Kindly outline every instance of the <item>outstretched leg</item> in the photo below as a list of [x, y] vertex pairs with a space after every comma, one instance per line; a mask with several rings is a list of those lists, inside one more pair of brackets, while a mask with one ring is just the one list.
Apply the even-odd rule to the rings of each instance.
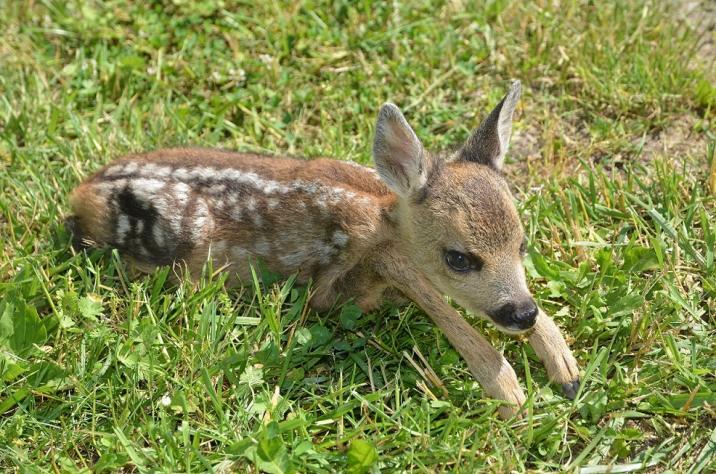
[[487, 395], [493, 398], [503, 400], [510, 404], [499, 407], [499, 415], [505, 419], [515, 415], [526, 399], [512, 367], [501, 354], [490, 345], [488, 341], [475, 330], [432, 286], [421, 273], [412, 269], [408, 260], [394, 257], [390, 259], [382, 259], [379, 271], [390, 285], [395, 287], [421, 307], [442, 331], [456, 350], [462, 355], [475, 378], [479, 381]]
[[580, 383], [578, 365], [558, 327], [552, 319], [540, 309], [534, 328], [528, 337], [528, 341], [544, 364], [549, 378], [552, 381], [561, 384], [564, 394], [571, 399], [575, 398]]

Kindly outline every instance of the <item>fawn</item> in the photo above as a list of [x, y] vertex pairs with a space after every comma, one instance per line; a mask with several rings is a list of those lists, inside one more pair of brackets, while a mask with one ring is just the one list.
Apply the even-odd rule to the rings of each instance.
[[250, 281], [250, 264], [261, 261], [270, 271], [285, 275], [297, 274], [298, 282], [313, 281], [315, 293], [310, 302], [316, 310], [326, 310], [341, 301], [353, 300], [364, 312], [380, 306], [385, 300], [408, 298], [421, 307], [444, 333], [466, 362], [488, 396], [507, 402], [498, 408], [503, 418], [515, 415], [526, 399], [510, 364], [443, 298], [446, 294], [468, 311], [487, 316], [500, 330], [512, 334], [524, 333], [545, 366], [551, 380], [562, 385], [564, 393], [573, 399], [579, 386], [579, 373], [576, 361], [554, 321], [538, 308], [528, 289], [522, 262], [526, 240], [513, 199], [501, 170], [511, 135], [513, 113], [520, 95], [520, 82], [514, 81], [507, 94], [458, 151], [447, 157], [428, 153], [397, 107], [387, 102], [378, 114], [373, 149], [376, 170], [352, 163], [326, 159], [305, 160], [208, 149], [168, 149], [125, 157], [104, 167], [74, 190], [70, 200], [75, 215], [69, 220], [77, 247], [113, 245], [144, 272], [161, 265], [180, 264], [191, 274], [198, 275], [207, 260], [227, 266], [235, 283]]

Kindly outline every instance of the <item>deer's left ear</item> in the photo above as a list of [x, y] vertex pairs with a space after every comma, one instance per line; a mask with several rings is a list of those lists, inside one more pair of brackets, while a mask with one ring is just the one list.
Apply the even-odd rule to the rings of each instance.
[[391, 190], [403, 197], [409, 197], [424, 186], [427, 179], [426, 160], [425, 151], [420, 141], [400, 111], [398, 107], [391, 103], [386, 103], [381, 108], [377, 121], [373, 149], [373, 154], [378, 174]]
[[470, 136], [459, 152], [459, 159], [470, 161], [490, 166], [501, 171], [505, 155], [508, 149], [511, 136], [513, 114], [521, 93], [521, 83], [514, 80], [508, 92], [476, 130]]

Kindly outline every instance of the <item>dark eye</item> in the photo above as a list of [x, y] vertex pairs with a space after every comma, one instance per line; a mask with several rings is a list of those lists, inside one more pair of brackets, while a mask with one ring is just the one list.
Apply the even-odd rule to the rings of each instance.
[[522, 242], [519, 251], [521, 256], [525, 256], [527, 251], [527, 241], [525, 237]]
[[482, 266], [479, 258], [453, 250], [450, 250], [445, 252], [445, 260], [448, 266], [455, 271], [460, 272], [464, 272], [472, 270], [479, 270]]

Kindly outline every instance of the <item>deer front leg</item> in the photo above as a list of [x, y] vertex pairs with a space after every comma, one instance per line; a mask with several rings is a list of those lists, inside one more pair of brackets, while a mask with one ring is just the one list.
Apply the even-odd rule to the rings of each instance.
[[420, 295], [411, 295], [413, 300], [424, 309], [434, 322], [443, 332], [450, 342], [465, 360], [472, 374], [482, 386], [486, 394], [492, 398], [507, 401], [510, 405], [502, 405], [498, 410], [501, 417], [507, 419], [517, 414], [526, 399], [524, 394], [519, 384], [515, 373], [508, 361], [453, 308], [445, 302], [439, 293], [424, 293]]
[[498, 411], [503, 420], [516, 415], [526, 399], [512, 367], [500, 353], [492, 347], [486, 339], [482, 336], [450, 305], [443, 298], [421, 274], [410, 270], [403, 262], [382, 268], [388, 284], [395, 287], [421, 307], [443, 332], [453, 346], [465, 360], [471, 372], [481, 385], [488, 396], [508, 402], [508, 405], [501, 406]]
[[565, 396], [571, 399], [575, 399], [580, 383], [578, 365], [558, 327], [552, 319], [540, 310], [533, 329], [527, 339], [545, 366], [549, 379], [554, 382], [561, 384]]

